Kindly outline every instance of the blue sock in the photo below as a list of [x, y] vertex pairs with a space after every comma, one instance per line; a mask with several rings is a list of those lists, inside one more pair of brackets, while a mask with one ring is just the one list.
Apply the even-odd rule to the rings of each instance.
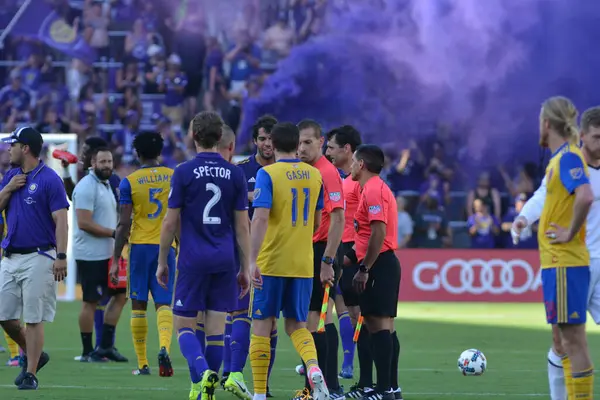
[[232, 328], [232, 316], [228, 313], [226, 320], [224, 340], [223, 355], [223, 376], [228, 375], [231, 370], [231, 350], [230, 343]]
[[338, 315], [340, 331], [340, 335], [342, 342], [343, 351], [344, 357], [342, 368], [348, 367], [348, 366], [352, 367], [353, 365], [355, 349], [355, 345], [353, 339], [354, 333], [354, 329], [350, 318], [347, 312], [343, 312]]
[[196, 324], [198, 325], [197, 326], [195, 332], [196, 336], [198, 340], [203, 353], [204, 354], [205, 353], [206, 345], [204, 328], [204, 324], [205, 323], [201, 322]]
[[[102, 333], [104, 321], [104, 311], [106, 306], [110, 300], [110, 297], [106, 297], [101, 299], [97, 306], [96, 310], [94, 314], [94, 329], [96, 334], [95, 347], [96, 348], [100, 347], [102, 337]], [[114, 344], [114, 339], [113, 342]]]
[[187, 360], [191, 379], [194, 384], [200, 382], [202, 374], [209, 368], [203, 354], [196, 336], [194, 330], [187, 328], [183, 328], [178, 331], [178, 340], [181, 352], [186, 359]]
[[234, 317], [232, 326], [231, 341], [231, 372], [242, 372], [246, 363], [248, 357], [250, 344], [250, 338], [251, 318], [246, 314], [242, 314]]
[[223, 359], [223, 349], [224, 345], [223, 334], [218, 335], [206, 336], [206, 349], [205, 353], [207, 362], [210, 370], [217, 372], [220, 370]]
[[278, 333], [277, 329], [273, 329], [275, 330], [272, 330], [270, 340], [271, 354], [268, 372], [268, 377], [270, 377], [271, 373], [275, 360], [276, 350], [278, 338]]

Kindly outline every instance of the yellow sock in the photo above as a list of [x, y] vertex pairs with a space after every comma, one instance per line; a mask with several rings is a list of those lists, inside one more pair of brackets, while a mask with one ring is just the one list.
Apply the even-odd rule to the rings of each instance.
[[138, 368], [142, 368], [144, 366], [149, 364], [147, 357], [147, 348], [146, 344], [148, 331], [148, 324], [145, 310], [141, 311], [133, 310], [131, 318], [131, 330], [135, 352], [138, 360]]
[[573, 399], [593, 399], [593, 386], [594, 374], [593, 367], [586, 370], [579, 372], [573, 372], [572, 377]]
[[250, 341], [249, 355], [253, 377], [254, 389], [255, 394], [266, 394], [267, 390], [267, 380], [271, 354], [270, 341], [270, 337], [257, 336], [253, 334]]
[[159, 344], [160, 348], [165, 347], [168, 353], [170, 351], [170, 347], [172, 339], [173, 327], [173, 313], [171, 308], [167, 306], [161, 306], [157, 311], [157, 320], [159, 339]]
[[4, 334], [10, 354], [10, 358], [13, 358], [19, 356], [19, 347], [17, 343], [11, 339], [9, 335], [5, 332], [4, 333]]
[[572, 373], [571, 364], [570, 360], [566, 354], [565, 356], [561, 357], [561, 363], [563, 367], [563, 371], [565, 380], [565, 384], [567, 392], [567, 399], [569, 400], [574, 399], [573, 394], [573, 386]]
[[312, 334], [305, 328], [301, 328], [292, 333], [290, 337], [294, 346], [296, 350], [299, 354], [304, 362], [306, 366], [306, 373], [314, 366], [318, 367], [318, 363], [316, 350], [314, 340]]

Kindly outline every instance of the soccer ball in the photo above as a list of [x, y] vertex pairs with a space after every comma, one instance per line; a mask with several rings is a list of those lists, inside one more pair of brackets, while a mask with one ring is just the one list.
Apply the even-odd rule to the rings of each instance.
[[487, 365], [487, 360], [483, 353], [476, 349], [469, 349], [464, 351], [463, 351], [458, 359], [458, 368], [461, 373], [465, 376], [478, 376], [482, 375], [486, 371]]

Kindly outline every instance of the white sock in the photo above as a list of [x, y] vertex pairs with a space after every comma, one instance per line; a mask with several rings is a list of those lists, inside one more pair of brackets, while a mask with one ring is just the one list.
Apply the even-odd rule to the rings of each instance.
[[567, 395], [564, 376], [561, 360], [560, 356], [556, 355], [552, 348], [548, 352], [547, 366], [548, 364], [548, 377], [550, 390], [550, 394], [551, 400], [567, 400]]
[[266, 394], [254, 394], [253, 396], [253, 400], [266, 400]]

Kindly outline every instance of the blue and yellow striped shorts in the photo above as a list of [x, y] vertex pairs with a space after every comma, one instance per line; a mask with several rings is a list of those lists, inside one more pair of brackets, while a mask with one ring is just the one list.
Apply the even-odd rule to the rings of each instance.
[[549, 324], [581, 324], [586, 323], [588, 294], [590, 279], [590, 273], [589, 266], [579, 266], [577, 267], [561, 267], [547, 268], [542, 270], [542, 280], [543, 294], [546, 313], [546, 319]]

